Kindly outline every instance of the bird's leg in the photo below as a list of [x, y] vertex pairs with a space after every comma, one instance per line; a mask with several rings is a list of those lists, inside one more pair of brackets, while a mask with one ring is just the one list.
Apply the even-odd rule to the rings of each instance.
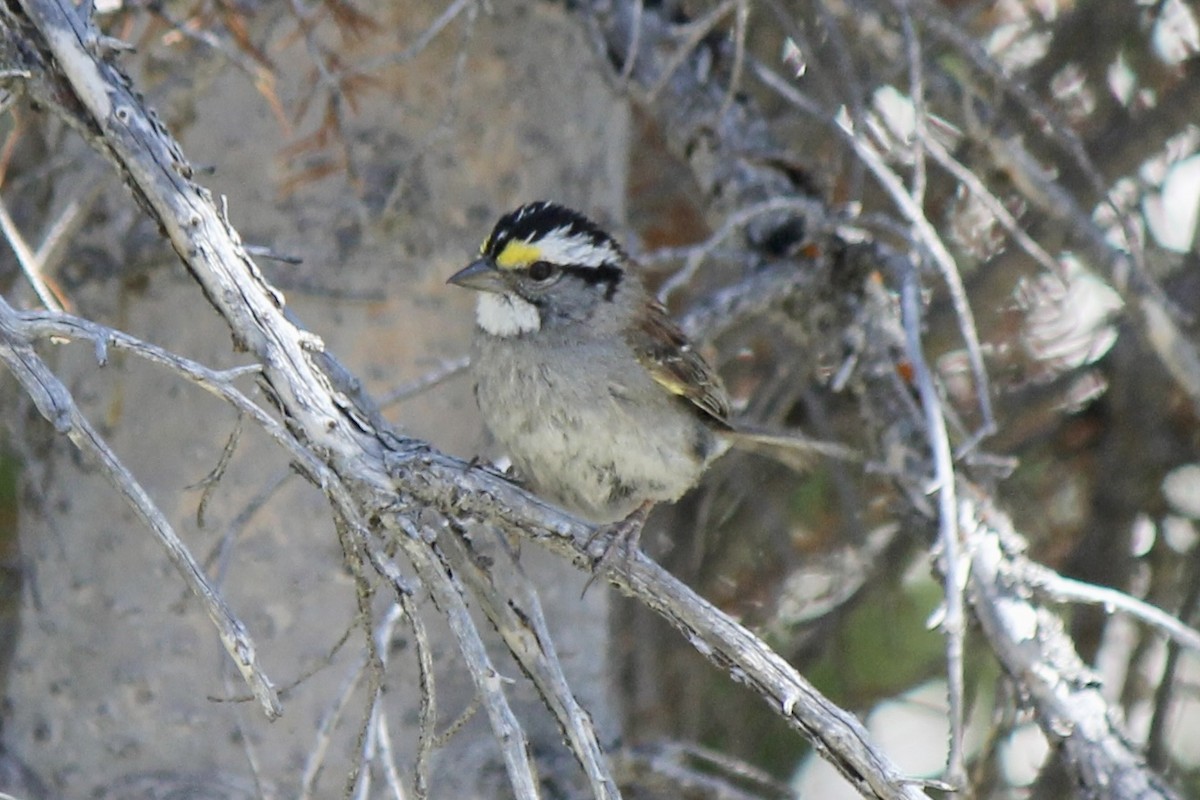
[[654, 501], [646, 500], [622, 520], [598, 528], [588, 539], [586, 549], [590, 552], [592, 543], [602, 537], [607, 539], [604, 552], [592, 562], [592, 575], [584, 586], [583, 594], [612, 561], [618, 550], [628, 562], [637, 552], [641, 533], [650, 512], [655, 505]]

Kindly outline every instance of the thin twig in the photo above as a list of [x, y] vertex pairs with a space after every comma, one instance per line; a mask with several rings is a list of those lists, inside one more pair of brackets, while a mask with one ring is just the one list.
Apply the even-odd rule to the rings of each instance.
[[28, 393], [41, 414], [53, 425], [58, 433], [66, 435], [79, 450], [99, 463], [103, 475], [123, 496], [164, 547], [172, 563], [204, 606], [217, 631], [226, 650], [268, 717], [274, 720], [283, 712], [280, 701], [270, 680], [258, 664], [255, 645], [245, 627], [234, 615], [218, 592], [211, 585], [199, 565], [146, 491], [79, 410], [67, 389], [34, 352], [20, 329], [20, 322], [14, 310], [0, 297], [0, 357]]
[[831, 124], [875, 177], [910, 224], [947, 284], [954, 309], [961, 323], [961, 329], [975, 381], [982, 422], [976, 438], [981, 438], [994, 432], [996, 426], [990, 393], [990, 388], [974, 318], [957, 265], [939, 235], [905, 189], [902, 182], [886, 164], [875, 150], [843, 120], [830, 121], [825, 113], [797, 92], [784, 78], [760, 63], [754, 62], [754, 70], [761, 80], [794, 106]]
[[381, 713], [376, 728], [376, 734], [378, 741], [379, 755], [383, 762], [386, 784], [391, 792], [393, 800], [406, 800], [406, 795], [397, 765], [397, 759], [392, 743], [391, 735], [386, 714]]
[[915, 270], [908, 270], [901, 288], [901, 303], [908, 348], [907, 356], [913, 367], [914, 378], [924, 414], [926, 433], [932, 455], [938, 503], [939, 542], [941, 547], [945, 610], [941, 626], [946, 637], [947, 673], [951, 729], [947, 779], [956, 788], [966, 788], [966, 772], [963, 748], [964, 688], [964, 654], [965, 620], [963, 590], [966, 584], [957, 515], [956, 479], [952, 454], [939, 395], [925, 357], [921, 339], [921, 291]]
[[735, 17], [734, 38], [734, 57], [729, 79], [725, 94], [717, 114], [718, 119], [723, 118], [728, 112], [732, 106], [740, 86], [745, 63], [747, 29], [750, 11], [750, 6], [748, 0], [737, 0]]
[[357, 508], [351, 516], [334, 509], [335, 530], [343, 550], [343, 559], [354, 580], [357, 609], [356, 624], [364, 634], [367, 684], [367, 713], [362, 716], [355, 735], [354, 750], [361, 755], [354, 760], [346, 778], [343, 793], [344, 800], [349, 800], [356, 795], [356, 786], [362, 793], [362, 782], [370, 780], [369, 762], [362, 757], [368, 751], [372, 730], [374, 701], [378, 698], [382, 686], [385, 664], [379, 649], [373, 626], [373, 600], [375, 588], [368, 571], [363, 545], [366, 539], [366, 532], [359, 522]]
[[740, 0], [723, 0], [720, 4], [710, 11], [705, 16], [689, 22], [680, 29], [682, 40], [664, 67], [656, 83], [650, 86], [646, 92], [646, 102], [653, 103], [670, 81], [675, 72], [681, 67], [692, 52], [727, 14], [736, 9]]
[[910, 194], [916, 206], [923, 207], [927, 183], [927, 174], [925, 156], [926, 142], [929, 138], [925, 99], [924, 60], [918, 34], [906, 0], [899, 0], [898, 4], [900, 13], [901, 26], [905, 42], [905, 52], [909, 76], [909, 98], [912, 105], [914, 120], [913, 139], [911, 143], [913, 150], [913, 167]]
[[1116, 589], [1096, 585], [1066, 577], [1039, 565], [1032, 565], [1024, 578], [1034, 590], [1048, 598], [1061, 603], [1077, 603], [1102, 606], [1111, 611], [1121, 611], [1161, 631], [1181, 647], [1200, 653], [1200, 632], [1186, 625], [1176, 617], [1144, 601]]
[[432, 747], [437, 748], [446, 746], [466, 725], [478, 712], [481, 706], [481, 699], [476, 695], [464, 708], [457, 717], [450, 722], [443, 731], [437, 734], [432, 741]]
[[418, 683], [420, 690], [420, 703], [418, 719], [418, 737], [413, 769], [413, 781], [414, 795], [417, 800], [425, 800], [429, 795], [429, 779], [430, 761], [436, 740], [437, 705], [436, 681], [432, 650], [425, 624], [409, 593], [401, 592], [398, 596], [398, 601], [411, 626], [418, 671]]
[[934, 137], [930, 137], [925, 140], [925, 150], [935, 161], [968, 189], [986, 207], [1022, 250], [1050, 273], [1063, 276], [1062, 266], [1039, 244], [1026, 232], [1024, 228], [997, 197], [991, 192], [979, 177], [951, 155], [949, 151]]
[[639, 53], [642, 28], [641, 24], [644, 11], [644, 0], [633, 0], [633, 12], [634, 18], [632, 23], [630, 37], [623, 65], [620, 72], [618, 85], [623, 89], [628, 86]]
[[[489, 619], [504, 640], [510, 652], [537, 687], [541, 696], [564, 732], [567, 743], [586, 776], [596, 800], [619, 800], [620, 794], [599, 742], [599, 737], [588, 713], [578, 702], [566, 679], [536, 591], [521, 570], [508, 546], [493, 532], [491, 546], [483, 547], [489, 537], [483, 536], [479, 542], [462, 531], [451, 531], [441, 541], [456, 565], [458, 573], [465, 578]], [[480, 567], [481, 562], [488, 564], [486, 570]]]
[[[370, 795], [371, 785], [370, 764], [378, 757], [378, 746], [381, 735], [381, 728], [386, 728], [387, 722], [386, 714], [380, 706], [383, 697], [381, 685], [372, 686], [368, 699], [367, 726], [368, 732], [359, 751], [359, 778], [355, 793], [356, 800], [366, 800]], [[374, 647], [378, 655], [381, 669], [386, 669], [390, 642], [396, 625], [403, 613], [402, 605], [398, 602], [393, 602], [384, 613], [376, 625], [373, 634]], [[401, 800], [403, 793], [398, 781], [393, 784], [389, 779], [389, 784], [394, 796], [401, 795], [396, 800]], [[385, 775], [397, 775], [395, 764], [384, 764]]]
[[301, 774], [299, 800], [311, 800], [315, 795], [316, 783], [325, 765], [325, 760], [332, 742], [332, 736], [347, 708], [369, 664], [369, 660], [365, 652], [356, 659], [348, 670], [330, 705], [322, 715], [317, 725], [314, 745], [306, 757]]
[[[1173, 640], [1168, 643], [1167, 656], [1154, 698], [1154, 709], [1146, 740], [1147, 757], [1152, 766], [1158, 769], [1166, 768], [1168, 760], [1166, 734], [1169, 719], [1174, 706], [1173, 701], [1177, 685], [1176, 681], [1182, 650], [1178, 643]], [[1180, 621], [1187, 625], [1200, 614], [1200, 548], [1193, 547], [1186, 568], [1187, 579], [1180, 610]]]
[[379, 402], [380, 408], [386, 408], [409, 399], [439, 385], [452, 378], [465, 372], [469, 366], [470, 357], [464, 356], [457, 358], [444, 360], [433, 369], [428, 372], [394, 388], [380, 398]]
[[283, 484], [289, 478], [296, 473], [288, 467], [275, 473], [246, 504], [240, 512], [228, 523], [217, 547], [205, 560], [205, 566], [209, 567], [214, 563], [218, 564], [217, 578], [219, 583], [223, 582], [223, 578], [227, 571], [232, 555], [234, 542], [249, 522]]
[[479, 0], [453, 0], [437, 18], [410, 44], [399, 52], [378, 58], [363, 65], [363, 70], [368, 73], [373, 73], [388, 65], [400, 64], [410, 61], [422, 53], [442, 31], [446, 29], [456, 18], [470, 7], [478, 5]]
[[0, 198], [0, 226], [16, 257], [23, 274], [43, 305], [51, 311], [63, 311], [65, 306], [41, 277], [41, 264], [12, 219], [2, 198]]
[[[757, 218], [766, 214], [785, 212], [794, 212], [808, 219], [819, 219], [818, 204], [814, 201], [796, 197], [777, 197], [749, 205], [728, 215], [719, 229], [702, 242], [684, 249], [685, 264], [661, 284], [657, 297], [665, 302], [680, 288], [690, 283], [705, 260], [723, 242]], [[651, 254], [652, 258], [646, 260], [657, 260], [656, 254]]]
[[[536, 800], [540, 795], [526, 735], [508, 702], [503, 686], [507, 681], [495, 668], [464, 601], [462, 589], [448, 564], [444, 564], [424, 542], [413, 524], [401, 516], [394, 520], [401, 528], [395, 532], [396, 540], [404, 545], [404, 551], [426, 583], [427, 588], [451, 629], [487, 714], [504, 759], [513, 791], [518, 800]], [[372, 549], [371, 556], [378, 569], [386, 554]]]
[[237, 377], [262, 373], [262, 366], [256, 363], [223, 370], [215, 370], [125, 333], [88, 320], [59, 313], [27, 311], [17, 313], [22, 335], [31, 338], [53, 337], [91, 341], [95, 348], [97, 361], [102, 366], [106, 363], [108, 346], [128, 351], [150, 362], [172, 370], [225, 401], [252, 420], [292, 457], [296, 465], [320, 487], [328, 475], [327, 468], [293, 437], [285, 426], [231, 384]]
[[326, 111], [320, 124], [324, 125], [331, 120], [335, 128], [335, 140], [341, 152], [342, 164], [351, 185], [357, 185], [361, 177], [360, 171], [350, 144], [351, 137], [345, 107], [346, 97], [336, 73], [339, 69], [338, 61], [330, 58], [325, 47], [319, 42], [315, 32], [314, 15], [303, 5], [302, 0], [289, 0], [310, 60], [315, 70], [317, 84], [326, 91]]
[[[88, 189], [84, 190], [82, 200], [77, 196], [71, 197], [62, 211], [58, 215], [45, 233], [34, 255], [35, 263], [40, 265], [40, 274], [53, 273], [69, 236], [80, 228], [86, 223], [90, 209], [99, 195], [103, 184], [98, 181], [90, 181]], [[73, 310], [67, 298], [61, 298], [66, 310]], [[56, 290], [56, 296], [62, 294]], [[52, 281], [50, 287], [55, 288]]]
[[198, 482], [186, 488], [199, 488], [203, 489], [196, 513], [196, 523], [199, 528], [205, 528], [205, 511], [237, 448], [243, 428], [244, 414], [240, 413], [235, 418], [234, 426], [230, 434], [214, 468], [203, 478]]
[[[258, 798], [262, 800], [272, 800], [274, 793], [268, 790], [271, 782], [267, 779], [257, 750], [254, 745], [254, 739], [249, 732], [250, 727], [247, 723], [246, 716], [240, 703], [235, 705], [233, 709], [234, 720], [238, 733], [238, 739], [248, 767], [253, 778]], [[220, 671], [225, 694], [231, 696], [234, 692], [234, 686], [227, 662], [224, 662]]]
[[219, 54], [230, 64], [257, 83], [267, 80], [272, 76], [269, 68], [246, 54], [235, 44], [231, 45], [213, 32], [213, 27], [193, 24], [186, 20], [180, 20], [170, 13], [161, 0], [153, 0], [144, 4], [149, 12], [158, 17], [183, 39], [200, 45]]

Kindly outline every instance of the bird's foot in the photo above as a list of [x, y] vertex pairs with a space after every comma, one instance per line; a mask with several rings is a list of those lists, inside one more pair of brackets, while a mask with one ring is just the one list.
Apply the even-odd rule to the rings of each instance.
[[632, 561], [638, 550], [641, 533], [650, 511], [653, 507], [653, 501], [646, 501], [623, 519], [597, 528], [586, 543], [586, 549], [590, 554], [593, 543], [602, 538], [606, 540], [604, 549], [598, 557], [594, 558], [591, 566], [592, 573], [581, 593], [581, 598], [601, 574], [620, 557], [627, 562]]

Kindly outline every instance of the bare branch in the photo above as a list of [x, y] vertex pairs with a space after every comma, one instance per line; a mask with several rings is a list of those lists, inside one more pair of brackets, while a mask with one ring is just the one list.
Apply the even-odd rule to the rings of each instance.
[[938, 496], [938, 541], [942, 551], [940, 565], [943, 573], [945, 611], [941, 626], [947, 639], [947, 678], [951, 717], [947, 779], [956, 788], [965, 788], [966, 774], [963, 750], [963, 718], [965, 706], [963, 668], [965, 621], [963, 591], [966, 583], [957, 515], [956, 476], [941, 401], [925, 358], [921, 340], [920, 290], [915, 272], [909, 270], [900, 291], [909, 361], [913, 364], [916, 385], [925, 417], [926, 432], [934, 466], [934, 487]]
[[398, 601], [403, 609], [412, 629], [416, 656], [421, 697], [417, 751], [413, 771], [414, 796], [419, 800], [425, 800], [429, 793], [429, 760], [435, 745], [437, 716], [436, 680], [430, 643], [426, 629], [410, 594], [401, 592]]
[[14, 252], [23, 273], [44, 306], [52, 311], [63, 311], [64, 305], [42, 278], [42, 263], [27, 243], [12, 219], [2, 199], [0, 199], [0, 227]]
[[[837, 120], [834, 127], [884, 189], [912, 228], [917, 239], [941, 274], [948, 287], [956, 313], [961, 321], [961, 330], [967, 349], [976, 386], [982, 424], [976, 438], [982, 438], [994, 432], [996, 424], [990, 396], [990, 384], [984, 363], [974, 318], [957, 265], [938, 233], [925, 216], [923, 211], [905, 189], [901, 180], [885, 163], [877, 151], [844, 120]], [[757, 62], [753, 68], [761, 80], [802, 111], [811, 112], [811, 107], [781, 76]]]
[[1025, 580], [1034, 591], [1053, 601], [1063, 603], [1077, 603], [1102, 606], [1110, 610], [1123, 612], [1161, 631], [1181, 647], [1200, 652], [1200, 632], [1182, 623], [1179, 619], [1152, 605], [1121, 591], [1068, 578], [1039, 565], [1029, 564], [1024, 574]]
[[80, 451], [100, 464], [104, 476], [126, 499], [132, 508], [164, 546], [170, 559], [196, 597], [201, 600], [220, 637], [222, 643], [238, 670], [269, 718], [278, 717], [282, 712], [280, 701], [270, 680], [259, 666], [254, 643], [244, 626], [232, 613], [168, 521], [133, 475], [116, 456], [79, 410], [68, 391], [36, 354], [20, 331], [20, 322], [11, 306], [0, 297], [0, 357], [29, 395], [40, 412], [55, 428], [57, 432], [68, 437]]
[[458, 358], [445, 360], [435, 368], [413, 380], [396, 387], [379, 399], [380, 408], [385, 408], [416, 396], [436, 386], [453, 377], [463, 374], [469, 366], [469, 357], [463, 356]]
[[[409, 529], [396, 531], [400, 541], [415, 545], [403, 548], [419, 573], [427, 579], [427, 589], [445, 617], [458, 642], [460, 651], [469, 670], [502, 752], [514, 792], [518, 800], [534, 800], [540, 796], [534, 767], [530, 760], [528, 742], [519, 721], [506, 700], [504, 685], [510, 681], [495, 669], [463, 599], [463, 592], [448, 564], [442, 562], [410, 525]], [[373, 562], [385, 575], [396, 573], [384, 566], [386, 557], [381, 551], [372, 553]]]
[[488, 547], [463, 531], [456, 531], [442, 538], [458, 573], [465, 577], [489, 618], [522, 668], [528, 673], [560, 725], [573, 754], [582, 767], [597, 800], [616, 800], [620, 795], [588, 713], [577, 701], [564, 675], [536, 591], [506, 546], [498, 541]]
[[[593, 531], [487, 471], [477, 470], [386, 428], [355, 388], [342, 381], [319, 339], [297, 328], [206, 191], [194, 185], [183, 153], [96, 51], [93, 32], [67, 0], [21, 0], [48, 51], [61, 64], [78, 107], [57, 108], [116, 162], [237, 338], [262, 365], [261, 376], [285, 421], [274, 418], [228, 385], [234, 374], [202, 373], [181, 362], [172, 364], [262, 426], [327, 495], [352, 558], [366, 558], [408, 603], [410, 589], [391, 552], [399, 550], [450, 624], [503, 754], [510, 781], [520, 798], [537, 797], [537, 779], [522, 730], [467, 608], [467, 591], [482, 603], [551, 706], [598, 797], [616, 797], [616, 789], [590, 726], [564, 680], [543, 624], [537, 598], [508, 560], [491, 573], [470, 540], [454, 538], [479, 522], [544, 545], [584, 570], [593, 562], [585, 546]], [[1161, 783], [1121, 738], [1105, 705], [1050, 616], [1007, 583], [1018, 559], [1002, 545], [973, 490], [955, 471], [943, 409], [919, 339], [920, 288], [909, 265], [904, 298], [908, 326], [891, 340], [859, 344], [847, 370], [891, 393], [879, 401], [900, 409], [886, 434], [916, 442], [922, 427], [932, 455], [916, 454], [912, 474], [935, 474], [946, 578], [952, 683], [961, 662], [962, 609], [953, 607], [962, 588], [1009, 672], [1045, 711], [1050, 734], [1061, 738], [1084, 785], [1098, 788], [1110, 780], [1157, 789]], [[729, 220], [712, 242], [742, 231], [751, 243], [773, 233], [798, 246], [802, 234], [784, 235], [800, 220], [805, 234], [831, 235], [823, 205], [807, 203], [795, 177], [772, 158], [772, 142], [763, 120], [726, 85], [707, 79], [697, 47], [663, 48], [673, 28], [657, 11], [633, 4], [596, 23], [608, 39], [610, 64], [643, 90], [661, 85], [661, 105], [674, 150], [692, 159], [712, 213], [745, 213]], [[759, 694], [867, 797], [916, 798], [926, 795], [871, 745], [857, 719], [821, 696], [795, 669], [749, 632], [640, 554], [628, 564], [610, 564], [605, 577], [674, 624], [699, 651]], [[923, 215], [919, 176], [909, 189], [854, 132], [842, 131], [863, 164], [871, 166], [951, 285], [973, 361], [986, 428], [992, 416], [978, 340], [954, 262]], [[93, 340], [99, 355], [112, 343], [152, 352], [107, 330], [10, 312], [4, 328], [4, 356], [49, 418], [67, 432], [77, 429], [69, 406], [24, 359], [32, 353], [25, 336], [57, 326]], [[722, 290], [688, 322], [689, 330], [716, 329], [747, 309], [759, 309], [818, 284], [810, 261], [797, 259], [756, 270], [746, 281]], [[434, 741], [432, 672], [422, 665], [422, 730], [415, 771], [419, 795]], [[905, 331], [921, 404], [918, 409], [890, 359], [873, 351], [903, 352]], [[375, 747], [387, 749], [387, 722], [373, 711], [361, 764]], [[1034, 614], [1045, 637], [1021, 636], [1020, 615]], [[439, 25], [477, 8], [455, 2]], [[910, 510], [924, 515], [928, 506], [914, 491]], [[400, 792], [394, 768], [385, 765], [393, 794]], [[962, 535], [971, 536], [966, 557], [955, 552]], [[909, 65], [913, 85], [923, 84], [919, 68]], [[969, 574], [958, 569], [963, 557], [973, 562]], [[745, 19], [735, 22], [739, 49]], [[313, 789], [310, 763], [304, 788]], [[897, 323], [885, 314], [878, 327]]]
[[1098, 679], [1078, 657], [1058, 617], [1029, 601], [1024, 576], [1029, 564], [1019, 550], [1024, 547], [1005, 516], [970, 492], [960, 498], [959, 516], [971, 526], [964, 531], [970, 553], [972, 579], [966, 589], [977, 619], [1006, 672], [1027, 692], [1038, 711], [1037, 722], [1049, 740], [1060, 744], [1069, 766], [1078, 777], [1086, 795], [1125, 800], [1151, 797], [1173, 799], [1182, 797], [1149, 769], [1139, 749], [1130, 743], [1115, 721], [1115, 713], [1101, 692]]
[[[707, 658], [754, 689], [771, 707], [812, 742], [819, 752], [845, 775], [865, 797], [914, 798], [927, 796], [904, 778], [893, 764], [870, 744], [861, 724], [849, 713], [832, 704], [766, 644], [639, 552], [628, 564], [612, 564], [603, 577], [668, 620]], [[498, 522], [507, 532], [526, 537], [570, 559], [579, 568], [589, 568], [605, 543], [595, 542], [597, 552], [589, 553], [586, 548], [593, 529], [483, 470], [466, 470], [462, 462], [430, 451], [389, 458], [391, 472], [417, 502], [439, 508], [459, 518], [469, 517]]]

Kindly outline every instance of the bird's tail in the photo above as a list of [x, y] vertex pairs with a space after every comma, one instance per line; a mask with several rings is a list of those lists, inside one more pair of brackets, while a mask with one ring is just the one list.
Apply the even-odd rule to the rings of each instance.
[[849, 447], [835, 443], [813, 439], [797, 433], [772, 431], [739, 424], [733, 430], [732, 445], [737, 449], [769, 458], [797, 472], [803, 472], [811, 470], [815, 461], [821, 456], [838, 460], [860, 463], [864, 460], [863, 456]]

